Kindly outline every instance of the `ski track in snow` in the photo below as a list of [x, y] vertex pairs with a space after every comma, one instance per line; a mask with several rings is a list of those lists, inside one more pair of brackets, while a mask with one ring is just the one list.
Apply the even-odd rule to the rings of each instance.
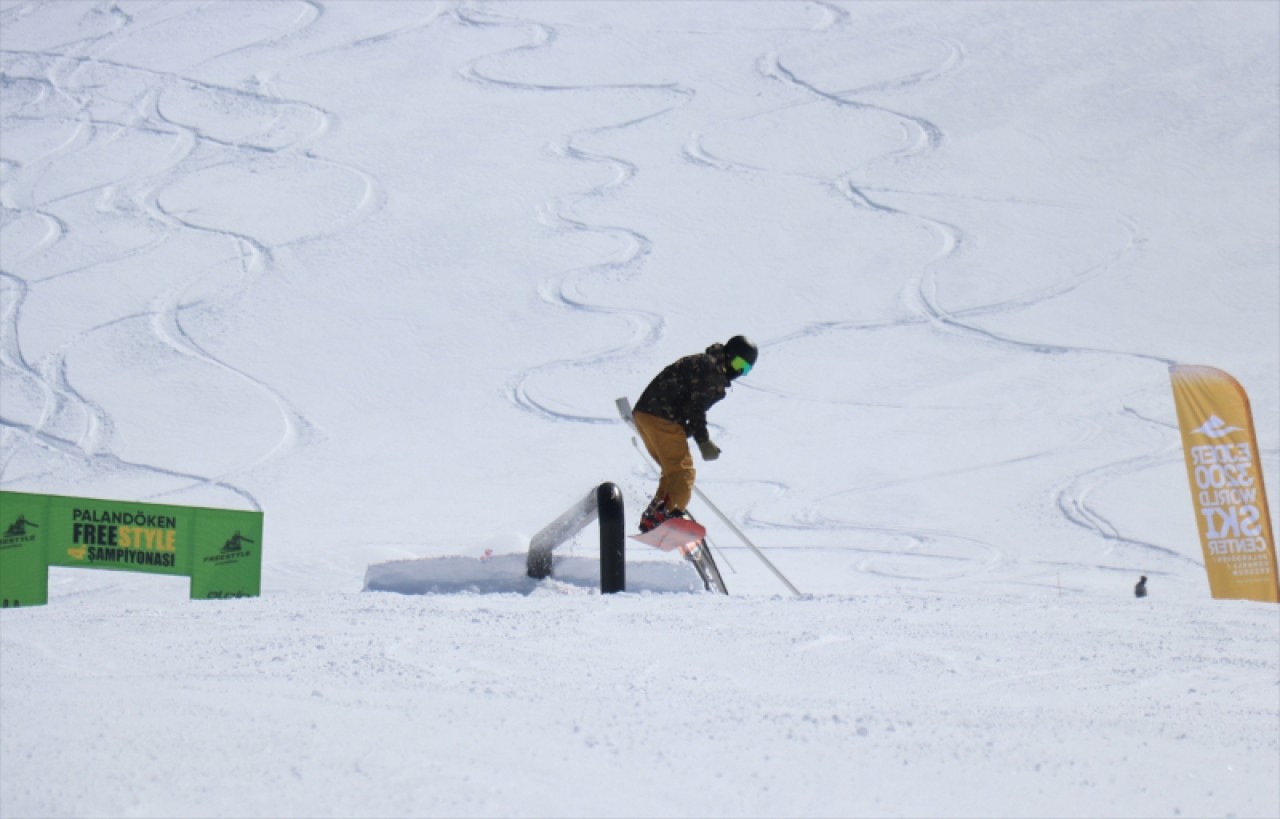
[[[218, 358], [187, 330], [182, 314], [234, 300], [272, 272], [277, 251], [344, 231], [382, 206], [386, 199], [381, 180], [360, 168], [323, 158], [312, 149], [331, 129], [338, 116], [322, 108], [275, 94], [265, 71], [254, 74], [247, 90], [202, 81], [189, 76], [106, 59], [103, 54], [138, 32], [176, 19], [163, 16], [149, 23], [110, 7], [118, 25], [110, 32], [42, 51], [5, 50], [5, 85], [29, 83], [37, 92], [4, 116], [4, 125], [32, 122], [38, 126], [74, 122], [74, 131], [64, 143], [27, 164], [5, 159], [2, 195], [6, 224], [31, 217], [47, 223], [45, 234], [28, 248], [8, 255], [8, 265], [15, 269], [56, 247], [79, 229], [45, 208], [77, 197], [97, 195], [100, 210], [132, 216], [158, 232], [154, 241], [88, 264], [28, 280], [13, 269], [2, 271], [5, 297], [0, 363], [40, 391], [44, 404], [38, 422], [29, 425], [1, 417], [6, 445], [0, 464], [0, 479], [15, 477], [9, 467], [19, 448], [18, 441], [58, 452], [95, 472], [132, 471], [170, 478], [170, 488], [149, 495], [155, 499], [206, 484], [240, 495], [254, 510], [262, 507], [251, 494], [233, 485], [234, 476], [317, 440], [319, 433], [287, 398], [261, 379]], [[198, 475], [120, 459], [109, 451], [114, 419], [70, 382], [66, 367], [67, 355], [97, 332], [122, 325], [135, 326], [171, 349], [203, 366], [226, 372], [252, 387], [277, 412], [282, 430], [274, 447], [220, 475]], [[186, 177], [227, 163], [269, 171], [301, 165], [327, 168], [359, 178], [364, 191], [342, 217], [285, 240], [274, 241], [218, 226], [200, 224], [164, 206], [165, 191]], [[21, 308], [33, 289], [61, 277], [90, 274], [97, 267], [134, 258], [140, 262], [163, 243], [200, 234], [210, 235], [229, 248], [133, 314], [114, 318], [89, 328], [33, 364], [22, 355]], [[140, 132], [170, 140], [169, 154], [160, 162], [120, 178], [44, 200], [36, 192], [53, 163]], [[257, 129], [236, 139], [224, 139], [165, 113], [166, 93], [195, 93], [239, 112], [274, 111]], [[187, 68], [188, 72], [233, 54], [273, 48], [318, 24], [325, 12], [319, 3], [301, 2], [298, 16], [281, 32], [222, 51]], [[103, 76], [118, 78], [121, 85], [142, 84], [125, 105], [129, 116], [122, 122], [96, 119], [92, 108], [102, 100], [115, 101]], [[226, 265], [239, 271], [236, 285], [200, 299], [187, 295]], [[55, 98], [68, 102], [72, 111], [64, 116], [24, 116], [23, 111]], [[375, 42], [434, 22], [441, 14], [438, 5], [424, 21], [326, 50]], [[17, 7], [6, 14], [24, 15], [30, 7]], [[60, 431], [67, 426], [80, 428], [73, 436]]]
[[637, 166], [623, 158], [589, 152], [577, 146], [579, 138], [623, 130], [663, 116], [687, 103], [694, 96], [691, 88], [670, 84], [598, 84], [550, 85], [500, 78], [482, 68], [484, 63], [500, 57], [555, 47], [557, 28], [542, 23], [499, 16], [491, 12], [463, 6], [455, 11], [455, 18], [464, 25], [517, 27], [531, 31], [528, 43], [471, 60], [457, 71], [463, 78], [483, 86], [531, 92], [556, 93], [594, 91], [643, 92], [674, 99], [672, 103], [623, 121], [566, 133], [547, 146], [555, 156], [610, 168], [613, 178], [586, 191], [548, 199], [539, 209], [538, 221], [554, 230], [608, 236], [620, 249], [604, 260], [567, 270], [539, 282], [538, 293], [543, 302], [559, 309], [622, 318], [629, 330], [626, 340], [589, 357], [547, 362], [518, 374], [507, 386], [508, 399], [518, 408], [548, 421], [614, 425], [620, 422], [610, 415], [586, 415], [557, 409], [553, 400], [537, 397], [531, 382], [545, 374], [569, 368], [595, 368], [632, 355], [661, 340], [665, 319], [657, 312], [600, 305], [586, 299], [581, 290], [587, 280], [637, 277], [653, 245], [650, 238], [637, 230], [623, 226], [590, 224], [571, 215], [573, 202], [612, 196], [625, 187], [637, 172]]

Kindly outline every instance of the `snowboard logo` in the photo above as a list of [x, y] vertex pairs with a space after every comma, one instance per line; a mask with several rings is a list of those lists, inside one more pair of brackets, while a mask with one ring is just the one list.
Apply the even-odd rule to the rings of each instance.
[[20, 515], [18, 519], [7, 528], [3, 537], [7, 539], [13, 538], [28, 537], [26, 527], [39, 528], [39, 526], [33, 522], [26, 519], [24, 515]]
[[20, 515], [17, 519], [4, 530], [4, 534], [0, 538], [0, 549], [19, 548], [37, 541], [37, 535], [29, 530], [40, 528], [37, 524]]
[[252, 551], [245, 546], [256, 542], [252, 539], [244, 536], [238, 530], [227, 539], [216, 554], [212, 554], [203, 558], [204, 563], [233, 563], [242, 558], [248, 558], [252, 556]]
[[1214, 415], [1193, 432], [1215, 439], [1225, 437], [1233, 432], [1242, 431], [1241, 428], [1227, 425], [1224, 421], [1215, 415]]
[[253, 543], [253, 540], [243, 537], [238, 530], [220, 549], [223, 554], [240, 552], [243, 551], [243, 543]]

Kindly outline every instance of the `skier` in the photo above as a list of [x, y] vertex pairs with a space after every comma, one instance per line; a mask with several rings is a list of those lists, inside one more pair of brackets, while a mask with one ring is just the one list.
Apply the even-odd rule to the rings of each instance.
[[705, 461], [714, 461], [722, 452], [711, 440], [707, 428], [706, 414], [709, 408], [724, 397], [731, 381], [750, 372], [756, 361], [758, 352], [756, 344], [738, 334], [723, 344], [714, 343], [702, 353], [685, 356], [663, 369], [648, 385], [637, 402], [633, 415], [635, 426], [648, 451], [660, 467], [661, 475], [655, 496], [641, 516], [640, 532], [648, 532], [669, 518], [684, 517], [691, 519], [686, 510], [692, 495], [696, 472], [687, 439], [692, 437]]

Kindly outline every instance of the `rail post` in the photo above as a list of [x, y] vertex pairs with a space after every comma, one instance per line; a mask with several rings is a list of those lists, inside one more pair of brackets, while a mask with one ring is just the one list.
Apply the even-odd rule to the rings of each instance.
[[527, 576], [536, 579], [544, 579], [552, 575], [554, 549], [574, 536], [594, 520], [599, 519], [600, 544], [601, 592], [606, 594], [625, 591], [625, 533], [624, 504], [621, 490], [614, 483], [606, 482], [597, 487], [537, 533], [531, 540], [526, 565]]

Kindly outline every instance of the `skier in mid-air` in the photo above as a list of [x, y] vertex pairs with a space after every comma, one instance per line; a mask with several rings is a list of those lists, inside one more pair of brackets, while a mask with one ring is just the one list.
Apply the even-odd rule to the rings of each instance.
[[687, 439], [692, 436], [705, 462], [715, 460], [721, 452], [708, 433], [706, 415], [709, 408], [724, 397], [732, 381], [750, 372], [757, 359], [757, 345], [739, 334], [723, 344], [714, 343], [702, 353], [685, 356], [665, 368], [649, 383], [636, 404], [633, 415], [635, 426], [648, 451], [660, 467], [661, 475], [655, 496], [641, 516], [640, 531], [646, 533], [673, 516], [691, 518], [686, 511], [693, 492], [696, 474]]

